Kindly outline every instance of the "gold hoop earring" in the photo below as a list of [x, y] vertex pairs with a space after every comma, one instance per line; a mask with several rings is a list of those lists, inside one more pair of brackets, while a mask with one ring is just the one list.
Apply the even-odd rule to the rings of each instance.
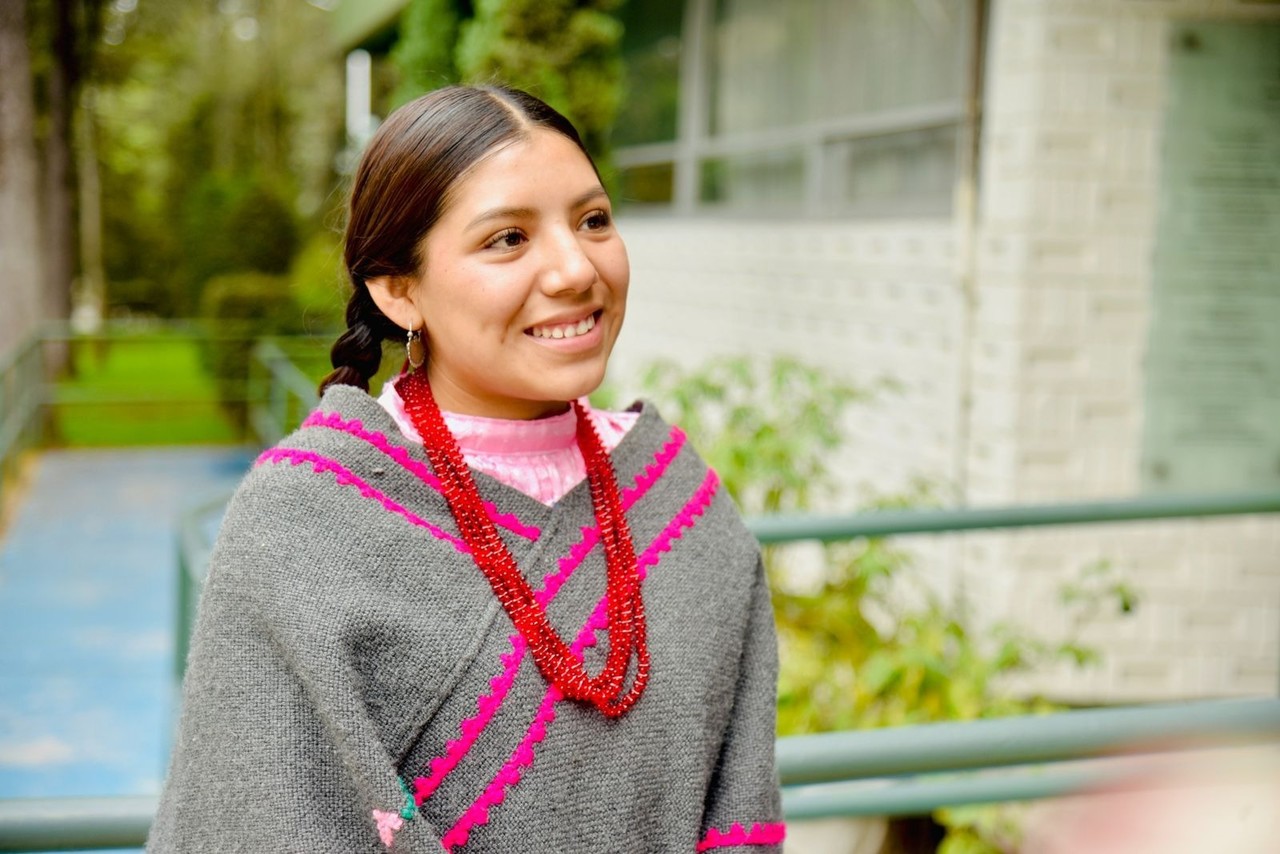
[[415, 327], [408, 330], [406, 341], [406, 358], [412, 370], [416, 370], [421, 367], [425, 360], [425, 346], [421, 335]]

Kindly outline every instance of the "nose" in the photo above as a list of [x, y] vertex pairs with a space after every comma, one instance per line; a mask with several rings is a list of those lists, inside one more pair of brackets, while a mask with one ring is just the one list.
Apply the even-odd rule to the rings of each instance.
[[596, 268], [576, 232], [567, 229], [559, 230], [548, 236], [545, 264], [541, 276], [541, 285], [544, 292], [550, 295], [565, 293], [580, 293], [589, 289], [596, 281], [598, 277]]

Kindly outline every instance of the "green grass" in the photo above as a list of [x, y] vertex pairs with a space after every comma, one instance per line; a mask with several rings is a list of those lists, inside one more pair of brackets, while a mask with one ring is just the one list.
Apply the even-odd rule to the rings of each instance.
[[115, 339], [105, 344], [79, 342], [73, 344], [74, 376], [56, 384], [60, 404], [55, 407], [52, 427], [58, 443], [71, 446], [106, 446], [223, 443], [242, 441], [243, 436], [218, 401], [217, 386], [202, 364], [199, 340], [155, 333]]

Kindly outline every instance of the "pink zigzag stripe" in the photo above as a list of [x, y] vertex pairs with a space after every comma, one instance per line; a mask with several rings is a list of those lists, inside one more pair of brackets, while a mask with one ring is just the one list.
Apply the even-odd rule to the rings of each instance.
[[[623, 510], [630, 510], [634, 505], [660, 478], [685, 444], [686, 434], [678, 428], [673, 426], [668, 440], [655, 456], [653, 461], [637, 476], [633, 485], [623, 490], [620, 496]], [[551, 602], [559, 590], [599, 540], [599, 527], [582, 528], [583, 538], [560, 562], [558, 571], [547, 574], [543, 580], [543, 589], [536, 594], [537, 601], [545, 607]]]
[[[414, 798], [419, 807], [431, 796], [466, 755], [501, 706], [514, 680], [527, 649], [524, 638], [517, 632], [509, 637], [511, 651], [500, 656], [504, 670], [490, 681], [490, 692], [477, 699], [477, 713], [460, 724], [460, 737], [449, 741], [442, 755], [430, 760], [430, 775], [414, 778]], [[550, 603], [558, 591], [599, 541], [598, 527], [582, 527], [582, 537], [559, 562], [559, 569], [544, 576], [542, 589], [535, 594], [536, 599], [544, 608]], [[680, 429], [673, 427], [668, 440], [655, 456], [653, 461], [636, 477], [634, 485], [623, 491], [621, 497], [624, 511], [630, 509], [662, 475], [684, 445], [687, 436]]]
[[365, 497], [377, 501], [387, 510], [401, 516], [411, 523], [427, 530], [435, 537], [450, 543], [461, 553], [470, 554], [470, 548], [463, 540], [445, 531], [416, 515], [355, 475], [335, 460], [310, 452], [285, 448], [273, 448], [261, 454], [254, 465], [277, 462], [287, 462], [295, 466], [307, 463], [318, 473], [325, 472], [333, 473], [338, 484], [353, 486]]
[[[336, 413], [325, 413], [317, 411], [310, 414], [302, 423], [302, 427], [320, 427], [348, 433], [374, 446], [436, 491], [440, 491], [440, 483], [429, 467], [411, 457], [405, 448], [393, 443], [382, 433], [365, 429], [361, 421], [357, 419], [346, 421]], [[537, 540], [541, 533], [539, 528], [522, 522], [513, 514], [499, 512], [491, 502], [485, 502], [484, 506], [495, 523], [531, 541]]]
[[774, 845], [783, 843], [785, 835], [785, 825], [781, 823], [755, 823], [748, 829], [744, 829], [743, 825], [735, 822], [727, 832], [712, 828], [697, 845], [695, 851], [701, 852], [717, 848], [751, 845]]
[[[534, 761], [534, 748], [545, 736], [547, 728], [555, 718], [555, 704], [564, 697], [554, 685], [549, 687], [540, 706], [523, 739], [480, 796], [473, 802], [442, 839], [446, 851], [452, 852], [455, 846], [465, 845], [472, 829], [489, 821], [491, 808], [504, 800], [507, 792], [519, 782], [525, 769]], [[714, 470], [708, 470], [707, 477], [691, 498], [650, 545], [638, 561], [641, 579], [646, 577], [648, 568], [656, 565], [662, 553], [668, 552], [685, 530], [693, 526], [709, 505], [718, 487], [718, 478]], [[573, 652], [580, 660], [585, 650], [598, 641], [597, 631], [607, 625], [607, 596], [598, 605], [571, 646]]]

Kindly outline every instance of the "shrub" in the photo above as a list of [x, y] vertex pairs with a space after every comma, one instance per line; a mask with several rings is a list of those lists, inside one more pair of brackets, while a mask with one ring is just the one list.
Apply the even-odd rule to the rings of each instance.
[[301, 313], [284, 276], [250, 272], [218, 276], [208, 282], [201, 300], [201, 317], [208, 322], [212, 334], [205, 352], [206, 365], [215, 378], [223, 405], [238, 427], [243, 428], [246, 410], [248, 368], [254, 339], [262, 336], [296, 334], [302, 331]]
[[350, 290], [343, 266], [342, 245], [339, 236], [327, 231], [320, 231], [307, 240], [293, 260], [288, 275], [289, 289], [300, 313], [301, 326], [309, 334], [330, 334], [345, 329], [345, 307]]
[[286, 272], [298, 248], [298, 234], [291, 210], [280, 194], [256, 177], [211, 173], [202, 177], [183, 199], [178, 227], [179, 279], [184, 282], [186, 304], [182, 308], [204, 308], [203, 291], [214, 277], [245, 271], [281, 274]]
[[[980, 624], [963, 595], [943, 596], [914, 574], [911, 555], [888, 540], [871, 539], [824, 546], [818, 575], [799, 581], [785, 546], [763, 548], [772, 588], [780, 651], [778, 726], [781, 735], [1019, 714], [1049, 708], [1044, 699], [1011, 697], [1000, 690], [1000, 678], [1063, 660], [1082, 666], [1098, 656], [1072, 638], [1048, 641], [1010, 623]], [[665, 361], [649, 369], [641, 385], [671, 419], [681, 424], [747, 515], [808, 511], [816, 498], [835, 486], [827, 462], [843, 441], [842, 422], [850, 406], [873, 399], [882, 389], [859, 388], [791, 359], [761, 360], [730, 356], [689, 371]], [[1136, 598], [1105, 561], [1090, 565], [1062, 591], [1063, 606], [1073, 610], [1077, 631], [1104, 606], [1131, 612]], [[1001, 850], [992, 840], [1008, 836], [1002, 812], [942, 811], [935, 817], [948, 828], [945, 851], [985, 854]], [[935, 504], [930, 486], [922, 481], [906, 494], [879, 498], [874, 506], [901, 508]]]

